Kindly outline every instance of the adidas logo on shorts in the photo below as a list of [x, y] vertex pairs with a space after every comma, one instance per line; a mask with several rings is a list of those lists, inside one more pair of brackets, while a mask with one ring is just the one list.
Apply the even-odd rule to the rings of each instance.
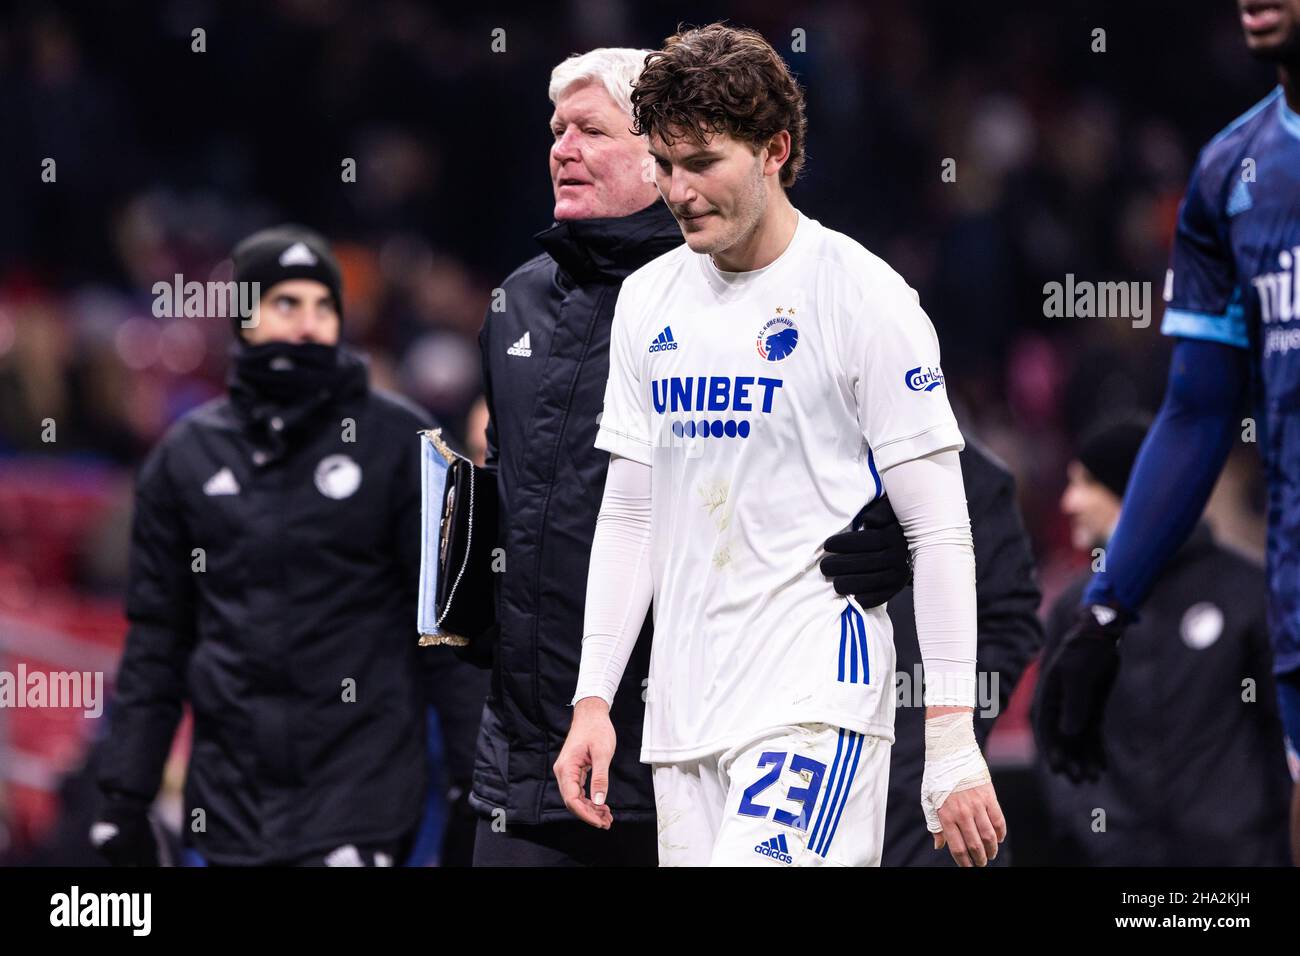
[[783, 833], [779, 835], [756, 845], [753, 852], [770, 857], [782, 863], [792, 864], [792, 857], [788, 851], [787, 839]]
[[664, 330], [651, 342], [647, 351], [651, 353], [678, 349], [678, 344], [674, 339], [670, 326], [666, 326]]

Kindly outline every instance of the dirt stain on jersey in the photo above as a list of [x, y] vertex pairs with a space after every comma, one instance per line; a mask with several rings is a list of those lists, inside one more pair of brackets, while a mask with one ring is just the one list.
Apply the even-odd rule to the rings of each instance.
[[709, 514], [713, 520], [718, 531], [725, 531], [729, 524], [729, 512], [726, 506], [729, 496], [729, 483], [720, 479], [708, 479], [697, 485], [697, 492], [701, 498], [702, 506]]
[[[697, 493], [701, 500], [701, 505], [713, 521], [716, 528], [720, 534], [726, 531], [729, 525], [730, 514], [727, 505], [729, 494], [729, 483], [720, 479], [706, 479], [697, 486]], [[712, 564], [719, 569], [725, 568], [732, 560], [729, 546], [723, 541], [712, 556]]]

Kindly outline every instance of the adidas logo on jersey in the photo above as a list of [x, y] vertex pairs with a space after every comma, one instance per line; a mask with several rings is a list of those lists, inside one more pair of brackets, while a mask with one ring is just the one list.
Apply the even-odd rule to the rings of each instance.
[[216, 496], [239, 495], [240, 487], [231, 470], [227, 467], [223, 467], [204, 483], [203, 491], [206, 496]]
[[522, 357], [526, 358], [531, 357], [532, 351], [530, 341], [530, 334], [527, 330], [522, 337], [518, 340], [507, 350], [507, 354], [511, 356]]
[[792, 857], [789, 853], [786, 837], [782, 834], [754, 846], [754, 852], [774, 859], [781, 863], [792, 864]]
[[1226, 208], [1227, 215], [1231, 218], [1253, 208], [1253, 201], [1247, 183], [1243, 180], [1239, 180], [1230, 195]]
[[662, 332], [653, 340], [649, 346], [648, 351], [651, 353], [678, 349], [678, 344], [674, 339], [670, 326], [666, 326]]

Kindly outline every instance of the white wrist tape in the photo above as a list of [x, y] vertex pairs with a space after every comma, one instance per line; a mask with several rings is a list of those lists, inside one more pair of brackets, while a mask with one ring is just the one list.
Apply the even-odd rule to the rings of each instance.
[[973, 732], [973, 713], [964, 712], [943, 715], [925, 720], [925, 759], [921, 799], [928, 830], [933, 833], [942, 832], [938, 811], [948, 796], [953, 793], [991, 783], [991, 778]]

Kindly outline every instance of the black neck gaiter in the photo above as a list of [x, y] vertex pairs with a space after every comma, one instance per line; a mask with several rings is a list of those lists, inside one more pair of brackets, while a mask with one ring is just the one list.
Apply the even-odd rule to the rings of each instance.
[[312, 343], [302, 344], [273, 342], [256, 345], [236, 344], [232, 350], [228, 383], [232, 402], [242, 418], [257, 431], [265, 433], [267, 426], [279, 437], [314, 419], [338, 400], [365, 389], [367, 377], [365, 363], [345, 348]]
[[246, 391], [256, 400], [284, 406], [291, 406], [318, 396], [322, 390], [333, 392], [348, 370], [337, 347], [312, 343], [294, 344], [283, 342], [270, 342], [257, 345], [237, 345], [232, 356], [230, 387]]

